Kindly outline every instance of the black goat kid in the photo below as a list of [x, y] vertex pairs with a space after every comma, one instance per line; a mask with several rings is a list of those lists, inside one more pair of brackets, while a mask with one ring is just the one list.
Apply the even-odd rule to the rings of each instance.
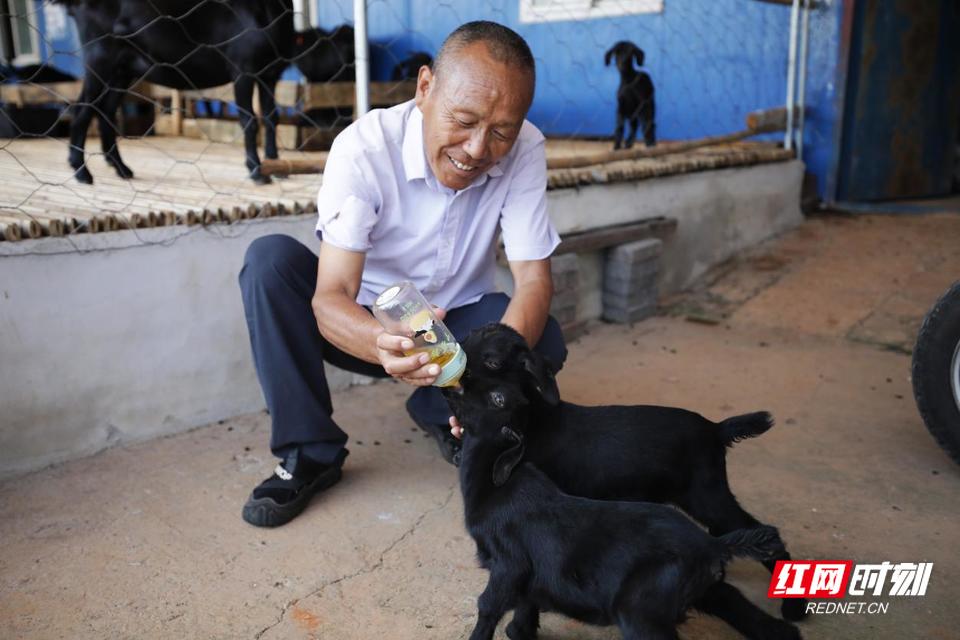
[[[729, 487], [726, 469], [726, 449], [737, 441], [764, 433], [774, 424], [770, 415], [762, 412], [733, 417], [717, 424], [692, 411], [658, 406], [582, 406], [561, 401], [551, 365], [529, 347], [522, 336], [507, 325], [492, 323], [472, 332], [462, 344], [468, 362], [460, 393], [446, 393], [454, 413], [465, 403], [483, 401], [482, 394], [490, 384], [507, 384], [522, 391], [528, 401], [525, 425], [520, 426], [528, 445], [527, 457], [566, 493], [594, 499], [638, 500], [674, 504], [708, 528], [717, 537], [736, 530], [761, 526], [760, 522], [741, 507]], [[784, 618], [797, 621], [805, 616], [804, 599], [784, 599], [781, 610]], [[785, 551], [764, 563], [772, 571], [777, 560], [790, 560], [790, 555]]]
[[[467, 529], [476, 542], [481, 565], [489, 571], [489, 581], [478, 602], [479, 618], [469, 640], [490, 640], [501, 617], [511, 608], [516, 612], [506, 631], [511, 640], [531, 640], [537, 636], [540, 611], [554, 611], [591, 624], [619, 626], [625, 640], [677, 639], [676, 627], [691, 606], [712, 614], [725, 609], [737, 590], [722, 581], [725, 563], [735, 555], [765, 560], [780, 554], [783, 548], [775, 528], [762, 527], [732, 532], [718, 538], [710, 536], [674, 508], [642, 502], [607, 502], [567, 496], [532, 464], [519, 464], [524, 454], [523, 436], [513, 426], [526, 399], [515, 386], [491, 386], [484, 391], [485, 404], [460, 405], [457, 414], [464, 429], [462, 459], [459, 471]], [[766, 628], [737, 627], [752, 637], [800, 637], [791, 625], [768, 617], [778, 634]]]
[[[261, 174], [257, 143], [258, 122], [252, 105], [254, 85], [258, 87], [259, 102], [265, 130], [264, 157], [277, 158], [276, 131], [279, 119], [274, 94], [279, 78], [294, 56], [293, 0], [73, 0], [53, 0], [66, 5], [75, 20], [83, 46], [85, 69], [84, 83], [71, 127], [69, 161], [78, 181], [89, 184], [94, 180], [85, 164], [84, 153], [89, 122], [97, 115], [104, 157], [123, 179], [133, 178], [133, 171], [122, 161], [117, 145], [115, 114], [123, 94], [140, 79], [181, 90], [209, 88], [233, 82], [240, 124], [244, 132], [245, 164], [254, 182], [265, 183], [271, 179]], [[323, 51], [314, 37], [314, 48]]]
[[427, 66], [432, 68], [433, 60], [432, 56], [425, 52], [420, 51], [412, 53], [406, 58], [397, 63], [392, 70], [391, 77], [391, 81], [413, 80], [417, 78], [419, 73], [419, 69], [423, 66]]
[[[616, 65], [620, 73], [620, 83], [617, 93], [617, 103], [616, 126], [614, 136], [614, 149], [619, 149], [623, 146], [628, 149], [632, 147], [638, 130], [638, 124], [642, 126], [645, 145], [649, 147], [656, 145], [655, 108], [654, 86], [648, 74], [634, 69], [633, 60], [642, 67], [644, 63], [644, 51], [630, 41], [619, 41], [604, 54], [605, 65], [609, 67], [612, 56], [616, 61]], [[625, 121], [629, 122], [630, 130], [625, 143], [623, 139]]]

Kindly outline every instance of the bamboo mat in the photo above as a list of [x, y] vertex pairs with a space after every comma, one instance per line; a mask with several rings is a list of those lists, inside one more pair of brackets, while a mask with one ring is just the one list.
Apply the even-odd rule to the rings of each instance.
[[[120, 141], [125, 163], [135, 172], [135, 180], [121, 180], [100, 154], [97, 138], [89, 139], [88, 167], [94, 176], [95, 185], [77, 184], [66, 160], [69, 145], [65, 139], [40, 139], [0, 140], [0, 241], [157, 226], [230, 223], [244, 219], [312, 212], [321, 175], [297, 175], [258, 186], [246, 177], [242, 146], [176, 137], [152, 137]], [[660, 157], [610, 163], [574, 169], [551, 170], [548, 174], [548, 188], [557, 188], [651, 178], [660, 176], [789, 159], [793, 155], [768, 143], [742, 142], [703, 148]], [[609, 141], [548, 140], [547, 153], [550, 158], [610, 150]], [[319, 158], [326, 154], [281, 152], [284, 158]]]
[[[24, 139], [0, 142], [0, 225], [3, 229], [0, 238], [36, 237], [38, 225], [40, 236], [175, 224], [205, 224], [304, 211], [312, 207], [321, 176], [296, 176], [259, 186], [247, 178], [241, 146], [174, 137], [150, 137], [120, 141], [124, 162], [134, 171], [135, 180], [121, 180], [99, 152], [98, 140], [92, 137], [88, 143], [87, 165], [94, 177], [94, 185], [84, 185], [75, 181], [67, 162], [68, 144], [65, 139]], [[299, 157], [297, 152], [286, 152], [284, 156]]]

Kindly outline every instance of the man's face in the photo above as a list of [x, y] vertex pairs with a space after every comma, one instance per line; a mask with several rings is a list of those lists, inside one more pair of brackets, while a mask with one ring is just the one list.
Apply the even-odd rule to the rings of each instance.
[[438, 75], [433, 75], [428, 67], [422, 67], [418, 77], [416, 103], [424, 115], [423, 130], [425, 152], [431, 169], [439, 182], [450, 189], [461, 190], [468, 186], [510, 151], [518, 136], [533, 95], [532, 76], [519, 67], [496, 61], [482, 42], [475, 42], [464, 47], [446, 60]]

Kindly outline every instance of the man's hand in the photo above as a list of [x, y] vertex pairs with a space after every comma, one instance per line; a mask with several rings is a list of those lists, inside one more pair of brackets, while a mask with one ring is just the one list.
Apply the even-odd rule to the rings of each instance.
[[460, 440], [462, 437], [463, 431], [461, 426], [455, 416], [450, 416], [449, 421], [448, 421], [451, 428], [450, 430], [452, 435]]
[[[428, 386], [433, 384], [440, 372], [440, 365], [429, 363], [429, 355], [425, 353], [416, 353], [408, 356], [403, 353], [414, 347], [414, 343], [409, 337], [390, 334], [384, 331], [379, 334], [376, 339], [377, 350], [380, 363], [386, 372], [394, 378], [415, 386]], [[445, 316], [445, 310], [434, 306], [433, 311], [441, 321]]]

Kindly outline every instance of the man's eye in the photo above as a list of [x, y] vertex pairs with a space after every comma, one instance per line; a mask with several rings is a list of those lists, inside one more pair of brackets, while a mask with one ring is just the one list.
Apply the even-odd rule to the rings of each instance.
[[464, 120], [457, 119], [457, 123], [461, 126], [467, 128], [472, 127], [476, 124], [474, 122], [462, 121]]
[[494, 135], [497, 139], [501, 141], [505, 141], [510, 140], [508, 136], [502, 132], [494, 130]]

